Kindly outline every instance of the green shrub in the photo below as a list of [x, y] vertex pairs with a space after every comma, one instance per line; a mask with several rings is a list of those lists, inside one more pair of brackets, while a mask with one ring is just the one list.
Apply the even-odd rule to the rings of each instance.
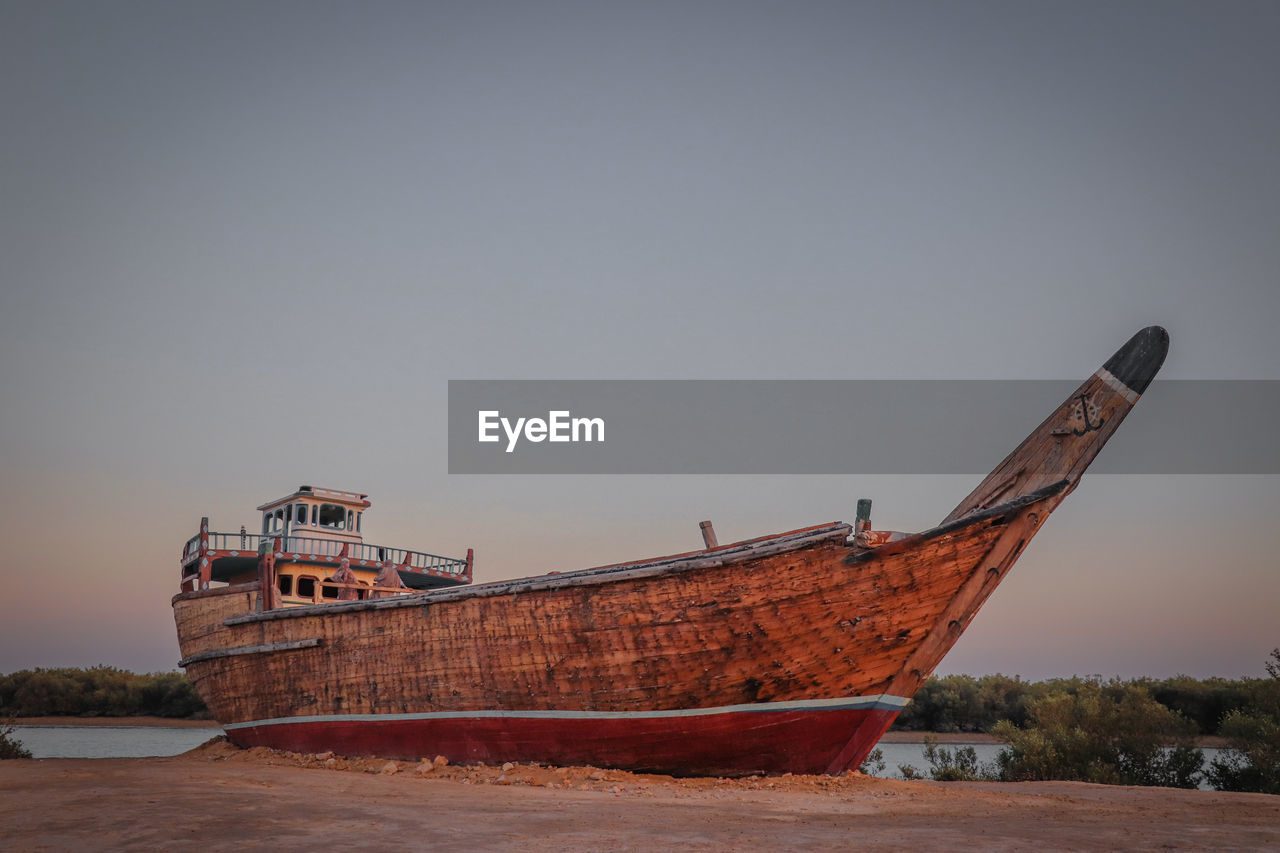
[[1214, 759], [1206, 772], [1207, 780], [1220, 791], [1245, 791], [1280, 794], [1280, 647], [1273, 650], [1266, 665], [1270, 678], [1261, 680], [1253, 702], [1248, 708], [1230, 711], [1223, 720], [1220, 733], [1228, 739], [1229, 746], [1219, 758]]
[[0, 760], [11, 759], [29, 759], [33, 755], [17, 740], [12, 738], [13, 728], [12, 724], [2, 724], [0, 728]]
[[[926, 735], [924, 739], [924, 756], [930, 766], [927, 778], [937, 781], [984, 781], [997, 779], [997, 771], [993, 765], [979, 763], [976, 751], [972, 746], [964, 746], [953, 749], [937, 746], [937, 739], [931, 735]], [[905, 780], [914, 781], [926, 778], [926, 774], [912, 764], [899, 765], [898, 770]]]
[[1196, 787], [1204, 757], [1194, 746], [1195, 724], [1156, 701], [1139, 685], [1114, 681], [1104, 685], [1096, 681], [1080, 681], [1075, 693], [1050, 694], [1029, 702], [1027, 726], [1021, 728], [1006, 720], [993, 727], [992, 733], [1009, 744], [997, 756], [998, 775], [1003, 781], [1076, 780], [1109, 784], [1148, 785], [1189, 788]]
[[877, 776], [883, 773], [886, 767], [883, 754], [883, 750], [877, 747], [873, 749], [859, 766], [858, 771], [869, 776]]
[[924, 774], [917, 768], [913, 765], [909, 764], [900, 764], [897, 769], [905, 781], [917, 781], [925, 778]]
[[976, 751], [972, 746], [958, 747], [954, 750], [937, 746], [936, 738], [927, 735], [924, 740], [924, 756], [930, 765], [930, 777], [936, 781], [971, 781], [990, 780], [998, 777], [994, 767], [979, 764]]

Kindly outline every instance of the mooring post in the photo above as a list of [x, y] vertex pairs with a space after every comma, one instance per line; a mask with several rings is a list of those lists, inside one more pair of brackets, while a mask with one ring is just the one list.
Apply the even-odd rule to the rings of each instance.
[[855, 533], [865, 532], [870, 530], [870, 519], [872, 499], [858, 499], [857, 504], [856, 515], [854, 529]]
[[718, 542], [711, 520], [705, 520], [700, 522], [700, 526], [706, 549], [713, 549], [718, 547]]
[[258, 552], [259, 610], [264, 611], [276, 609], [277, 605], [277, 595], [275, 571], [275, 550], [267, 538], [263, 537], [259, 543]]

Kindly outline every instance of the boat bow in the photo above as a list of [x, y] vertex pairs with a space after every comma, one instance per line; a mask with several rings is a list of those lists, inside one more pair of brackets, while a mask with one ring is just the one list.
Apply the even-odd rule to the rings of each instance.
[[[848, 561], [885, 556], [917, 546], [920, 542], [989, 518], [999, 518], [1006, 526], [935, 620], [924, 638], [891, 679], [885, 693], [910, 698], [948, 652], [1012, 566], [1046, 518], [1077, 485], [1081, 477], [1149, 385], [1166, 357], [1170, 337], [1164, 328], [1153, 325], [1138, 332], [1043, 421], [995, 470], [948, 515], [938, 527], [870, 552], [851, 556]], [[832, 774], [856, 767], [893, 721], [871, 717], [862, 722], [827, 769]]]

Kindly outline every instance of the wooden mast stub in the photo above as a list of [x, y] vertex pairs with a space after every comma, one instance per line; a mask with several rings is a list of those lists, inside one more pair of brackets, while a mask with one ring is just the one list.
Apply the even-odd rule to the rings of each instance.
[[700, 522], [701, 531], [706, 549], [710, 550], [718, 547], [718, 542], [711, 520], [705, 520]]

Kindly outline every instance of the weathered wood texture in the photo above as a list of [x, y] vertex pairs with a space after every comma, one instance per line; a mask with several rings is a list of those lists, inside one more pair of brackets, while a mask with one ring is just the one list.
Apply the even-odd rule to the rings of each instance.
[[[847, 545], [848, 525], [829, 525], [665, 559], [427, 594], [255, 613], [258, 584], [177, 595], [173, 601], [180, 642], [190, 679], [223, 724], [290, 718], [484, 711], [653, 712], [887, 694], [908, 699], [949, 650], [1051, 512], [1071, 490], [1159, 368], [1168, 345], [1165, 331], [1154, 326], [1139, 333], [1040, 426], [937, 528], [869, 549]], [[857, 765], [896, 714], [892, 706], [867, 713], [848, 712], [807, 748], [833, 773]], [[488, 726], [487, 748], [509, 744], [514, 724], [490, 720], [438, 735], [463, 745]], [[810, 727], [804, 714], [767, 713], [750, 722], [799, 743]], [[343, 730], [360, 743], [359, 721], [292, 724], [293, 736], [304, 738], [306, 725], [321, 726], [317, 738]], [[721, 739], [706, 766], [734, 767], [732, 742]], [[692, 723], [655, 728], [682, 743], [695, 736]], [[600, 754], [610, 760], [611, 722], [591, 730], [607, 740]], [[289, 651], [219, 655], [219, 651], [275, 646]], [[734, 737], [743, 720], [708, 720]], [[538, 741], [541, 723], [522, 723], [523, 736]], [[456, 724], [439, 719], [413, 727], [445, 729]], [[678, 768], [683, 748], [673, 747], [668, 759]], [[772, 767], [791, 767], [783, 755]]]
[[1135, 404], [1163, 362], [1168, 349], [1168, 334], [1160, 327], [1148, 327], [1135, 335], [1056, 409], [965, 498], [947, 517], [946, 522], [975, 510], [990, 507], [1065, 478], [1070, 484], [1068, 494]]
[[[230, 597], [181, 596], [174, 602], [184, 657], [192, 658], [211, 649], [322, 638], [323, 648], [195, 662], [187, 668], [193, 683], [222, 723], [314, 714], [387, 713], [486, 709], [644, 711], [873, 694], [885, 691], [903, 664], [922, 644], [957, 592], [984, 562], [1016, 515], [968, 523], [908, 550], [844, 564], [854, 549], [833, 541], [744, 562], [632, 579], [603, 576], [596, 583], [548, 588], [501, 596], [479, 596], [425, 606], [318, 612], [296, 618], [245, 621], [224, 626]], [[927, 657], [940, 659], [945, 648], [937, 647]]]
[[184, 667], [196, 662], [218, 659], [243, 655], [272, 653], [317, 647], [323, 644], [319, 637], [306, 640], [291, 641], [261, 645], [234, 647], [203, 652], [179, 661], [178, 666]]

